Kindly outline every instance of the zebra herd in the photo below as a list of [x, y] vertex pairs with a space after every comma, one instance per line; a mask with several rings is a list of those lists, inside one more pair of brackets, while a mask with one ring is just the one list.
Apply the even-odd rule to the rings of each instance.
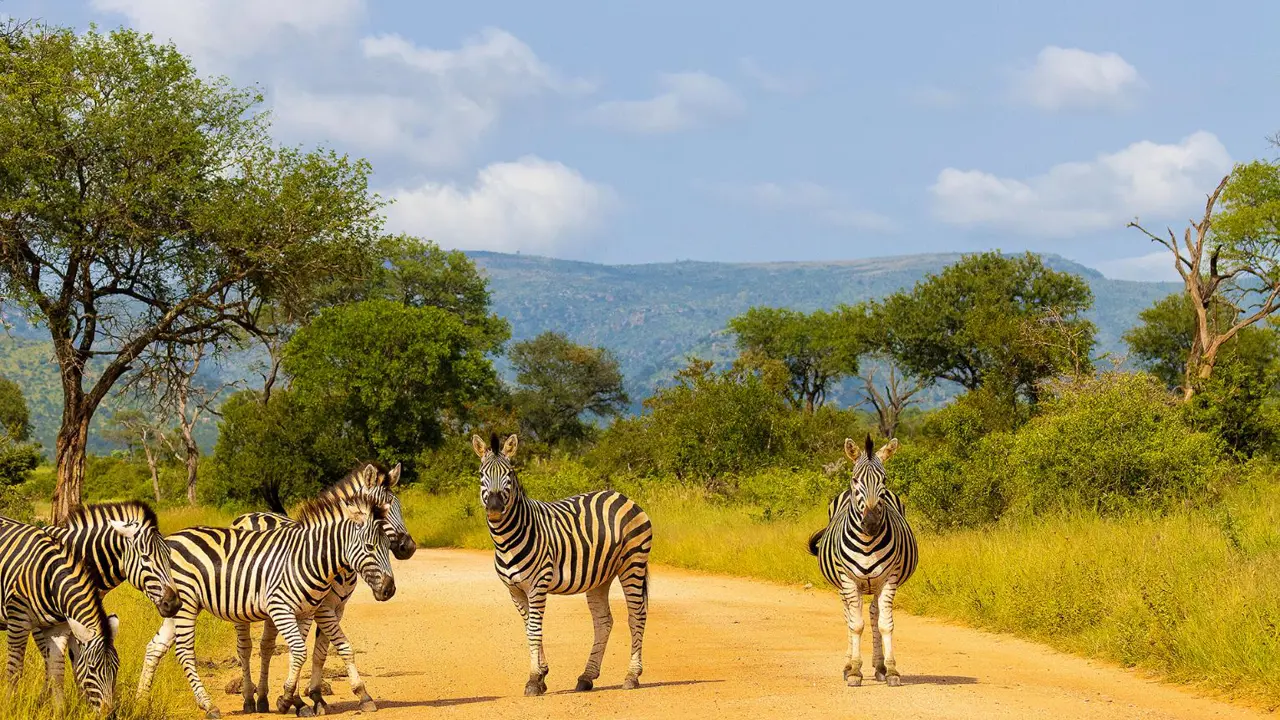
[[[288, 644], [290, 663], [275, 710], [308, 716], [329, 710], [321, 691], [324, 661], [331, 643], [344, 662], [351, 688], [366, 713], [377, 709], [356, 666], [354, 651], [341, 627], [344, 608], [361, 579], [379, 602], [391, 599], [397, 591], [390, 557], [406, 560], [416, 552], [395, 491], [401, 470], [366, 463], [295, 510], [293, 515], [248, 512], [225, 527], [192, 527], [162, 537], [154, 511], [141, 502], [102, 503], [81, 508], [62, 525], [37, 527], [0, 517], [0, 618], [8, 640], [7, 675], [12, 681], [21, 672], [29, 635], [33, 638], [45, 663], [48, 683], [59, 706], [64, 656], [70, 658], [75, 679], [87, 699], [105, 713], [112, 709], [119, 661], [114, 642], [119, 620], [103, 610], [103, 595], [126, 581], [147, 595], [163, 622], [148, 646], [137, 688], [139, 698], [147, 697], [158, 661], [173, 647], [200, 708], [212, 719], [221, 715], [197, 674], [194, 623], [202, 611], [235, 625], [241, 678], [228, 689], [242, 694], [244, 712], [269, 712], [269, 661], [278, 635]], [[623, 588], [632, 643], [624, 688], [638, 688], [649, 591], [648, 562], [654, 536], [649, 516], [633, 500], [615, 491], [595, 491], [547, 503], [527, 496], [512, 465], [519, 444], [514, 434], [501, 443], [495, 433], [487, 443], [477, 435], [470, 439], [479, 461], [480, 498], [495, 550], [495, 569], [525, 623], [531, 665], [525, 695], [545, 694], [549, 668], [541, 639], [547, 595], [585, 594], [594, 625], [594, 644], [575, 689], [589, 691], [598, 677], [613, 621], [607, 596], [615, 578]], [[847, 439], [844, 450], [852, 465], [850, 485], [829, 504], [827, 525], [809, 538], [809, 550], [843, 599], [850, 646], [844, 676], [849, 685], [861, 685], [862, 596], [870, 594], [875, 677], [892, 686], [901, 682], [893, 654], [893, 598], [917, 567], [917, 548], [900, 499], [885, 487], [885, 463], [899, 445], [893, 438], [876, 453], [869, 435], [863, 448]], [[312, 622], [316, 626], [306, 704], [297, 690]], [[251, 677], [251, 625], [263, 622], [258, 683]]]

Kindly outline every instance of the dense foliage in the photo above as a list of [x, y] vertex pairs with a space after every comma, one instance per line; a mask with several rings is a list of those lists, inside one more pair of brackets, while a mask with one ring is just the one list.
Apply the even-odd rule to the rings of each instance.
[[508, 355], [516, 373], [516, 386], [511, 399], [519, 417], [522, 430], [537, 440], [551, 444], [579, 443], [592, 437], [595, 428], [586, 420], [613, 418], [622, 415], [630, 401], [625, 391], [617, 360], [608, 349], [584, 347], [571, 342], [562, 334], [549, 331], [529, 340], [514, 345]]

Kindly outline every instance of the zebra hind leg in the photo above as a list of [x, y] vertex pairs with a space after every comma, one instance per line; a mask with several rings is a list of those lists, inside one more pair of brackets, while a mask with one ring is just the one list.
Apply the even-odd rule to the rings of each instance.
[[267, 620], [264, 624], [259, 646], [260, 666], [259, 681], [256, 688], [257, 692], [256, 710], [259, 714], [272, 712], [268, 696], [270, 684], [269, 683], [270, 663], [275, 651], [276, 639], [278, 632], [272, 620]]
[[[254, 687], [252, 682], [250, 661], [252, 652], [251, 624], [238, 621], [235, 625], [237, 636], [237, 655], [241, 668], [241, 681], [239, 691], [243, 700], [243, 713], [256, 713], [256, 706], [254, 700]], [[264, 658], [264, 662], [269, 661], [268, 657]]]
[[609, 595], [612, 579], [601, 586], [587, 591], [586, 597], [594, 628], [594, 643], [583, 674], [578, 678], [576, 691], [588, 691], [593, 689], [593, 683], [600, 675], [602, 661], [612, 627], [613, 619], [609, 605]]
[[647, 552], [643, 557], [631, 559], [627, 567], [620, 576], [620, 580], [628, 608], [628, 621], [631, 637], [631, 656], [627, 674], [623, 683], [624, 689], [634, 689], [639, 687], [639, 678], [643, 671], [642, 662], [642, 648], [648, 608], [648, 577]]

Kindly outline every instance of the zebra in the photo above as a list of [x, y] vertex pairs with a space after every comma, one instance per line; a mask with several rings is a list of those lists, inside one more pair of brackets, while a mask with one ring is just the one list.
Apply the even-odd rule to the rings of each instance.
[[112, 710], [119, 660], [114, 640], [119, 627], [118, 617], [105, 612], [92, 568], [78, 561], [66, 547], [44, 534], [27, 532], [30, 526], [0, 517], [0, 602], [0, 620], [7, 635], [8, 648], [6, 673], [11, 682], [22, 671], [28, 636], [35, 632], [43, 635], [43, 642], [38, 642], [46, 667], [46, 677], [57, 706], [63, 706], [63, 654], [70, 655], [74, 676], [83, 693], [105, 715]]
[[[354, 666], [354, 655], [329, 605], [324, 603], [335, 577], [342, 572], [356, 572], [372, 587], [376, 600], [387, 600], [395, 594], [395, 583], [377, 505], [365, 497], [343, 498], [325, 491], [298, 509], [294, 524], [265, 532], [213, 527], [192, 527], [167, 536], [181, 605], [175, 617], [166, 620], [148, 646], [137, 690], [140, 698], [148, 693], [158, 660], [176, 643], [176, 652], [199, 706], [209, 718], [222, 717], [197, 674], [194, 650], [195, 620], [202, 610], [236, 624], [238, 653], [243, 677], [244, 712], [268, 712], [269, 664], [277, 632], [284, 635], [291, 652], [291, 665], [276, 709], [282, 713], [295, 706], [302, 717], [313, 713], [299, 698], [296, 689], [298, 674], [306, 659], [306, 635], [314, 617], [345, 661], [353, 687], [364, 687]], [[261, 642], [262, 663], [255, 706], [253, 684], [249, 679], [250, 623], [271, 620]]]
[[648, 606], [648, 559], [652, 544], [652, 528], [648, 516], [635, 502], [615, 491], [595, 491], [551, 502], [534, 501], [525, 494], [511, 463], [517, 449], [517, 435], [510, 435], [500, 448], [498, 436], [492, 433], [488, 447], [479, 436], [472, 435], [472, 448], [480, 459], [480, 495], [495, 548], [495, 568], [525, 622], [530, 655], [530, 672], [524, 693], [528, 696], [546, 693], [545, 678], [549, 672], [542, 643], [542, 626], [547, 594], [567, 595], [585, 593], [594, 626], [594, 643], [585, 668], [576, 685], [577, 692], [591, 690], [597, 677], [613, 622], [607, 597], [614, 577], [620, 581], [626, 601], [632, 642], [630, 664], [623, 685], [627, 689], [637, 688], [642, 670], [641, 651]]
[[885, 463], [899, 447], [898, 439], [893, 438], [876, 452], [869, 433], [862, 453], [853, 439], [846, 438], [843, 451], [852, 463], [850, 488], [840, 493], [828, 506], [828, 525], [809, 536], [808, 551], [818, 558], [823, 576], [840, 591], [848, 632], [848, 658], [843, 672], [846, 683], [853, 688], [862, 683], [860, 642], [864, 624], [862, 617], [862, 595], [872, 596], [869, 612], [873, 636], [873, 663], [876, 679], [897, 687], [902, 683], [893, 652], [893, 603], [897, 590], [914, 574], [918, 559], [918, 548], [901, 500], [885, 487]]
[[[402, 466], [398, 464], [387, 472], [372, 463], [367, 464], [349, 474], [326, 491], [345, 498], [367, 497], [378, 506], [385, 519], [380, 525], [392, 555], [398, 560], [406, 560], [414, 554], [416, 546], [404, 523], [400, 501], [392, 490], [398, 483]], [[311, 675], [307, 694], [313, 700], [315, 713], [323, 713], [327, 708], [322, 692], [324, 666], [327, 656], [329, 640], [317, 623], [312, 654]], [[355, 590], [358, 578], [355, 572], [340, 571], [333, 583], [329, 594], [323, 602], [331, 606], [338, 622], [342, 619], [346, 604]], [[294, 520], [283, 514], [267, 512], [250, 512], [236, 517], [231, 524], [232, 528], [263, 531], [296, 524]], [[377, 707], [365, 688], [352, 685], [352, 691], [360, 698], [362, 711], [376, 711]], [[242, 694], [244, 678], [236, 677], [227, 684], [227, 694]], [[263, 632], [275, 633], [274, 628]]]

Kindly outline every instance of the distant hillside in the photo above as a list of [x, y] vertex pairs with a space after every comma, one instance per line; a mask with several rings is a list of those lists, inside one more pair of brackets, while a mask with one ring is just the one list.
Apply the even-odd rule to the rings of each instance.
[[[609, 347], [619, 356], [631, 395], [636, 404], [683, 366], [689, 354], [726, 362], [734, 356], [732, 340], [724, 331], [727, 320], [754, 305], [782, 306], [806, 311], [883, 296], [910, 285], [960, 259], [960, 254], [933, 254], [875, 258], [855, 261], [744, 264], [687, 262], [634, 265], [606, 265], [491, 252], [472, 252], [468, 254], [489, 277], [495, 311], [510, 320], [514, 341], [528, 339], [548, 329], [561, 331], [577, 342]], [[50, 455], [61, 410], [61, 391], [44, 330], [26, 327], [19, 319], [9, 336], [0, 335], [0, 374], [21, 384], [31, 404], [36, 433]], [[1095, 292], [1095, 305], [1089, 317], [1098, 325], [1099, 351], [1125, 353], [1121, 335], [1136, 322], [1137, 314], [1160, 298], [1181, 288], [1176, 284], [1109, 280], [1096, 271], [1053, 255], [1044, 256], [1050, 267], [1084, 276]], [[242, 359], [218, 372], [224, 378], [251, 376]], [[214, 427], [202, 428], [202, 446], [212, 446]], [[946, 397], [946, 391], [938, 391], [933, 401]]]
[[[876, 258], [844, 262], [732, 263], [684, 262], [637, 265], [605, 265], [490, 252], [470, 252], [470, 256], [489, 277], [496, 312], [510, 319], [515, 342], [549, 329], [562, 331], [577, 342], [609, 347], [618, 355], [634, 398], [640, 400], [682, 366], [690, 352], [714, 360], [729, 360], [734, 354], [732, 339], [724, 330], [727, 320], [755, 305], [780, 306], [806, 311], [883, 296], [907, 287], [961, 259], [961, 254], [930, 254]], [[1096, 301], [1089, 318], [1098, 326], [1098, 351], [1125, 352], [1121, 335], [1136, 322], [1138, 313], [1159, 299], [1181, 288], [1178, 284], [1109, 280], [1097, 271], [1054, 255], [1045, 255], [1048, 266], [1085, 277], [1093, 289]]]

